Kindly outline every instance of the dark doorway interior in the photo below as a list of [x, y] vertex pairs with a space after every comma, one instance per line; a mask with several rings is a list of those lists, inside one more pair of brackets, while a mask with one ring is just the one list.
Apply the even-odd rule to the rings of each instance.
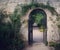
[[39, 9], [35, 9], [30, 13], [28, 23], [28, 41], [30, 45], [34, 43], [33, 34], [33, 30], [36, 26], [36, 29], [38, 26], [38, 28], [43, 30], [43, 41], [46, 45], [47, 39], [47, 17], [45, 12], [43, 11], [45, 10]]

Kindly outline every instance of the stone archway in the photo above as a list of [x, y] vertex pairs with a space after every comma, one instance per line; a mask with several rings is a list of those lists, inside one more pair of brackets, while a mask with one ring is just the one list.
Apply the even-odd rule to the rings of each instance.
[[35, 9], [31, 11], [29, 15], [28, 26], [28, 41], [30, 45], [33, 44], [33, 26], [34, 20], [31, 16], [32, 14], [36, 12], [36, 13], [39, 12], [43, 13], [44, 17], [43, 22], [42, 20], [42, 24], [46, 27], [43, 27], [44, 31], [43, 29], [43, 41], [46, 45], [47, 41], [47, 16], [44, 10], [42, 9]]

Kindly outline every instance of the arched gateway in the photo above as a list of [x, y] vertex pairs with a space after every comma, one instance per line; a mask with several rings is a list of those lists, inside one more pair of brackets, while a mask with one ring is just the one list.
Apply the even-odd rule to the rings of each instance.
[[[33, 44], [33, 42], [34, 40], [33, 40], [33, 27], [34, 27], [35, 19], [36, 17], [33, 17], [35, 15], [39, 13], [39, 14], [42, 14], [43, 15], [43, 18], [42, 19], [40, 17], [42, 17], [40, 16], [39, 18], [40, 18], [40, 22], [39, 21], [36, 27], [38, 27], [42, 25], [43, 26], [43, 41], [46, 44], [47, 43], [47, 16], [44, 10], [40, 9], [39, 7], [38, 9], [34, 9], [34, 10], [32, 10], [29, 15], [29, 19], [28, 19], [28, 42], [29, 42], [29, 45]], [[38, 17], [38, 16], [37, 17]], [[40, 24], [40, 25], [39, 25]]]

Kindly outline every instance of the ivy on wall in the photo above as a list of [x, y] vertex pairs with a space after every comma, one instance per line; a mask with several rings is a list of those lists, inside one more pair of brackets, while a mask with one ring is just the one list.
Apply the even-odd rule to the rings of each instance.
[[40, 3], [31, 3], [29, 4], [23, 4], [21, 5], [22, 11], [21, 10], [22, 15], [25, 15], [28, 11], [29, 10], [33, 8], [33, 9], [36, 8], [48, 9], [51, 13], [53, 15], [59, 16], [58, 15], [58, 14], [55, 9], [56, 8], [52, 7], [49, 5], [48, 4], [46, 5], [42, 3], [38, 4]]
[[[57, 17], [58, 18], [59, 16], [59, 15], [56, 11], [54, 7], [50, 6], [48, 2], [47, 3], [46, 5], [42, 3], [34, 3], [26, 4], [18, 5], [18, 7], [21, 7], [21, 16], [25, 15], [30, 9], [38, 8], [47, 9], [51, 12], [52, 15], [56, 15]], [[57, 19], [57, 20], [58, 20], [58, 19]]]

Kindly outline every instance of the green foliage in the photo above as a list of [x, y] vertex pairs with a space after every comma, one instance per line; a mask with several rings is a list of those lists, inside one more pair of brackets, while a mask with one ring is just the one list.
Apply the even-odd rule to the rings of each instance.
[[[46, 27], [42, 24], [45, 22], [42, 21], [46, 18], [44, 13], [42, 13], [37, 11], [35, 12], [36, 11], [32, 12], [31, 16], [32, 22], [37, 24], [39, 28], [40, 32], [43, 32], [43, 27]], [[45, 30], [45, 29], [44, 28], [44, 30]]]
[[14, 32], [18, 33], [21, 25], [20, 20], [20, 15], [18, 11], [18, 9], [15, 9], [14, 13], [10, 15], [10, 18], [12, 22], [12, 29], [14, 29]]
[[22, 14], [25, 15], [29, 9], [36, 8], [40, 7], [44, 9], [48, 9], [51, 13], [53, 15], [58, 15], [58, 14], [55, 10], [55, 8], [50, 6], [51, 5], [45, 5], [41, 3], [40, 4], [38, 3], [31, 3], [29, 4], [23, 5], [21, 6], [22, 10]]
[[22, 8], [22, 15], [26, 15], [24, 14], [29, 10], [30, 6], [26, 5], [21, 6]]
[[54, 42], [49, 42], [49, 46], [51, 46], [55, 48], [55, 50], [60, 50], [60, 43]]
[[49, 42], [49, 46], [50, 46], [54, 47], [58, 44], [54, 42]]
[[45, 17], [42, 17], [45, 15], [37, 12], [37, 14], [32, 15], [33, 20], [34, 18], [35, 23], [39, 24], [40, 22], [41, 24], [41, 20]]
[[[24, 38], [22, 34], [21, 33], [20, 28], [21, 24], [20, 20], [20, 16], [17, 9], [16, 8], [13, 14], [7, 15], [1, 11], [0, 14], [0, 20], [1, 18], [0, 23], [0, 50], [22, 50], [23, 49], [25, 45], [24, 46], [25, 43], [23, 39]], [[9, 16], [10, 17], [11, 23], [10, 22], [6, 23], [3, 23], [2, 20], [7, 17], [4, 16]]]
[[36, 24], [41, 23], [41, 21], [43, 18], [43, 14], [38, 14], [40, 13], [36, 14], [36, 17], [35, 22], [38, 23]]

